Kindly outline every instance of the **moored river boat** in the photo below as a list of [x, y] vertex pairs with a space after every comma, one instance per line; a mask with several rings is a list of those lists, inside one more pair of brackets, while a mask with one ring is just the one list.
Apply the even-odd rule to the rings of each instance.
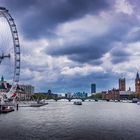
[[76, 101], [72, 104], [77, 105], [82, 105], [82, 102], [80, 101]]
[[1, 106], [0, 113], [8, 113], [14, 111], [14, 107], [12, 106]]

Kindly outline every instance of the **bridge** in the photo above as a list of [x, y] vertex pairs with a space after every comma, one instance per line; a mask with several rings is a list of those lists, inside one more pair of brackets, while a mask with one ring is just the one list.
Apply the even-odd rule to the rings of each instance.
[[51, 99], [54, 99], [56, 101], [63, 99], [67, 99], [69, 102], [74, 99], [79, 99], [83, 101], [83, 102], [87, 99], [89, 98], [85, 97], [87, 98], [83, 97], [68, 97], [70, 98], [65, 97], [61, 96], [63, 97], [56, 97]]

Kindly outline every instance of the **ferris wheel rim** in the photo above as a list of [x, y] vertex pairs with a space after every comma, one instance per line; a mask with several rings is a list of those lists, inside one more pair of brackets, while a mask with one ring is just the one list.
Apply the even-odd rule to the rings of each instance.
[[10, 28], [10, 31], [12, 36], [14, 51], [14, 72], [12, 80], [12, 85], [8, 93], [11, 94], [16, 91], [17, 85], [18, 81], [19, 83], [20, 71], [20, 45], [19, 41], [18, 32], [16, 26], [16, 25], [13, 18], [7, 9], [3, 7], [0, 7], [0, 15], [2, 15], [6, 20]]

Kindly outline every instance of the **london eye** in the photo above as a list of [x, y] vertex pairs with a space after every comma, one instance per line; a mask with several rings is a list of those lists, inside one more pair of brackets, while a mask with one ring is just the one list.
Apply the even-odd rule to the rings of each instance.
[[19, 41], [18, 32], [16, 26], [16, 25], [13, 18], [7, 9], [3, 7], [0, 7], [0, 75], [6, 78], [10, 84], [10, 87], [5, 94], [7, 97], [8, 99], [16, 91], [17, 85], [19, 81], [20, 73], [20, 45]]

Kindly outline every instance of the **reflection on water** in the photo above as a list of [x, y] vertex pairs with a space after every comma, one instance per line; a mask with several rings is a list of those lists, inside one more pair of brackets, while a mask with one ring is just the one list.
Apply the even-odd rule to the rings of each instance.
[[82, 106], [73, 105], [73, 102], [51, 102], [47, 105], [39, 108], [23, 107], [19, 108], [19, 110], [8, 114], [0, 114], [0, 140], [12, 140], [10, 139], [17, 140], [54, 140], [113, 140], [140, 140], [140, 106], [135, 104], [129, 103], [124, 103], [102, 102], [83, 102]]

